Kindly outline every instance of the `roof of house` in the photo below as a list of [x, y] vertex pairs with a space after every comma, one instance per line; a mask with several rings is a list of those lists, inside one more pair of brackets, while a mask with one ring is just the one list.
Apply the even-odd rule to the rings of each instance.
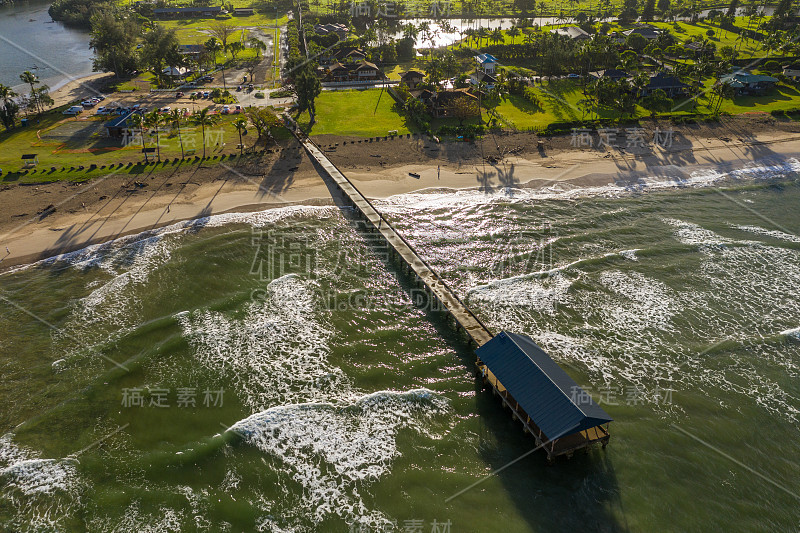
[[619, 79], [626, 78], [630, 75], [626, 71], [619, 69], [611, 68], [613, 69], [608, 69], [589, 72], [589, 75], [595, 78], [606, 78]]
[[503, 331], [475, 351], [478, 356], [550, 441], [612, 421], [611, 417], [571, 378], [528, 336], [510, 333]]
[[328, 23], [324, 24], [316, 24], [314, 27], [314, 31], [319, 34], [326, 34], [334, 32], [337, 33], [348, 33], [348, 28], [344, 24], [338, 23]]
[[124, 115], [121, 115], [113, 119], [106, 122], [105, 125], [106, 128], [117, 128], [126, 127], [128, 120], [135, 112], [130, 112]]
[[424, 78], [424, 74], [418, 71], [412, 70], [409, 71], [401, 74], [400, 77], [401, 79], [412, 78]]
[[734, 87], [739, 88], [761, 83], [777, 83], [778, 79], [770, 76], [753, 74], [745, 71], [736, 71], [729, 74], [721, 76], [719, 79], [721, 83], [728, 84]]
[[483, 53], [476, 56], [475, 57], [475, 58], [478, 62], [482, 64], [491, 63], [497, 63], [498, 61], [495, 57], [490, 54], [487, 53]]
[[375, 64], [365, 60], [361, 62], [360, 62], [357, 67], [356, 66], [355, 70], [360, 70], [366, 68], [377, 70], [378, 68]]
[[585, 39], [590, 38], [590, 34], [581, 28], [577, 26], [565, 26], [567, 27], [562, 27], [551, 30], [551, 32], [560, 35], [568, 37], [571, 39]]
[[434, 92], [428, 89], [417, 89], [409, 91], [410, 95], [417, 99], [427, 99], [432, 97], [436, 94]]
[[783, 64], [782, 69], [787, 70], [800, 70], [800, 63], [793, 63], [791, 64], [784, 65]]
[[662, 71], [649, 78], [648, 88], [651, 89], [678, 88], [687, 88], [690, 86], [675, 76], [666, 73]]
[[694, 42], [685, 43], [683, 46], [688, 49], [696, 51], [699, 51], [703, 49], [707, 46], [707, 44], [703, 42], [694, 41]]
[[497, 83], [497, 78], [491, 74], [481, 71], [474, 75], [478, 82], [489, 83]]
[[622, 32], [627, 36], [634, 34], [639, 34], [646, 38], [650, 39], [654, 39], [658, 37], [659, 31], [652, 27], [648, 26], [641, 26]]
[[203, 44], [178, 44], [179, 53], [183, 54], [202, 53], [204, 49]]

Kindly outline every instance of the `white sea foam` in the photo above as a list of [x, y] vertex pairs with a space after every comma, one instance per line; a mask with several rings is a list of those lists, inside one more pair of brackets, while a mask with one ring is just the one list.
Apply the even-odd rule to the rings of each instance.
[[194, 348], [196, 358], [210, 371], [219, 373], [235, 382], [247, 405], [253, 410], [263, 410], [278, 404], [328, 400], [348, 397], [352, 394], [347, 378], [341, 370], [328, 364], [330, 330], [320, 321], [315, 284], [293, 275], [286, 275], [271, 282], [263, 299], [258, 299], [247, 304], [241, 319], [228, 316], [222, 312], [207, 310], [179, 314], [177, 318], [183, 329], [184, 334]]
[[800, 243], [800, 237], [796, 235], [782, 231], [766, 229], [762, 227], [750, 225], [730, 225], [733, 227], [745, 231], [777, 239], [795, 243]]
[[62, 459], [40, 459], [35, 452], [21, 447], [14, 443], [12, 434], [7, 434], [0, 437], [0, 499], [10, 502], [13, 511], [13, 528], [22, 531], [57, 531], [65, 529], [64, 522], [79, 508], [82, 483], [76, 468], [76, 461], [70, 458]]
[[400, 454], [396, 440], [400, 430], [409, 429], [420, 433], [428, 431], [430, 418], [447, 412], [447, 401], [425, 388], [402, 393], [385, 391], [368, 394], [346, 405], [319, 403], [275, 407], [255, 414], [235, 424], [231, 429], [276, 461], [275, 471], [286, 473], [303, 488], [302, 504], [315, 522], [331, 516], [340, 516], [348, 522], [374, 527], [386, 526], [390, 521], [379, 511], [368, 509], [362, 491], [388, 473], [392, 463]]
[[661, 167], [658, 173], [639, 177], [635, 183], [618, 183], [599, 186], [575, 186], [568, 182], [558, 182], [543, 188], [520, 188], [506, 187], [487, 190], [473, 189], [464, 189], [442, 192], [438, 190], [414, 192], [392, 196], [375, 202], [380, 210], [390, 213], [403, 213], [407, 214], [423, 211], [443, 209], [452, 209], [466, 205], [477, 205], [490, 203], [555, 199], [569, 200], [585, 197], [619, 197], [627, 194], [678, 188], [699, 188], [717, 185], [727, 180], [751, 180], [776, 178], [800, 172], [800, 162], [795, 158], [758, 160], [743, 168], [727, 170], [709, 168], [697, 169], [687, 174], [679, 167]]
[[645, 329], [673, 330], [675, 326], [671, 322], [672, 316], [681, 309], [676, 296], [662, 283], [635, 271], [624, 272], [616, 270], [601, 272], [599, 279], [600, 283], [615, 295], [614, 302], [604, 307], [609, 325], [615, 330], [623, 330], [628, 332], [632, 335], [639, 334]]

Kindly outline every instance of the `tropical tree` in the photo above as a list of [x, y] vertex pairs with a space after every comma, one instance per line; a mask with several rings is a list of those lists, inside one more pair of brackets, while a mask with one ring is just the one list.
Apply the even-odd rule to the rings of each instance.
[[184, 154], [184, 149], [182, 141], [181, 128], [181, 122], [183, 118], [183, 113], [178, 109], [174, 109], [169, 113], [168, 118], [170, 124], [173, 129], [177, 130], [181, 151], [181, 156], [183, 160]]
[[164, 117], [160, 113], [158, 109], [154, 109], [149, 113], [144, 116], [144, 123], [148, 128], [153, 127], [155, 130], [156, 140], [157, 158], [160, 162], [160, 151], [159, 128], [164, 122]]
[[236, 61], [236, 57], [238, 53], [244, 50], [244, 46], [241, 42], [237, 41], [232, 43], [228, 46], [228, 48], [232, 55], [234, 61]]
[[145, 155], [146, 162], [148, 161], [148, 157], [146, 149], [145, 140], [144, 130], [145, 124], [144, 117], [139, 113], [133, 113], [128, 120], [133, 128], [139, 130], [141, 138], [142, 144], [142, 150]]
[[36, 107], [37, 113], [40, 113], [40, 107], [36, 99], [35, 86], [40, 83], [38, 77], [33, 73], [29, 71], [26, 71], [19, 75], [20, 80], [24, 83], [29, 84], [31, 89], [30, 98], [34, 103]]
[[203, 146], [203, 158], [206, 158], [206, 140], [205, 131], [206, 127], [211, 127], [219, 122], [219, 117], [210, 113], [207, 107], [192, 116], [195, 124], [200, 126], [201, 130]]
[[117, 78], [130, 73], [137, 69], [139, 59], [135, 47], [142, 34], [140, 24], [131, 16], [126, 16], [112, 10], [98, 10], [90, 17], [91, 29], [91, 38], [90, 45], [94, 50], [93, 69], [97, 71], [114, 72]]
[[315, 99], [321, 92], [322, 88], [319, 80], [315, 73], [308, 68], [304, 68], [295, 78], [294, 83], [294, 89], [297, 99], [297, 103], [298, 115], [308, 110], [310, 119], [310, 125], [314, 125], [316, 112], [315, 103]]
[[657, 89], [651, 94], [641, 99], [640, 105], [646, 110], [650, 111], [651, 118], [655, 118], [656, 114], [662, 112], [666, 112], [672, 109], [674, 103], [672, 99], [667, 96], [666, 92], [661, 89]]
[[143, 61], [153, 72], [157, 77], [160, 85], [162, 80], [163, 72], [163, 67], [168, 66], [175, 67], [183, 64], [184, 60], [183, 56], [179, 53], [179, 43], [174, 29], [165, 29], [163, 26], [155, 25], [154, 29], [146, 33], [143, 38], [144, 42], [141, 52], [141, 56]]
[[227, 45], [223, 44], [214, 37], [213, 37], [204, 43], [204, 47], [214, 59], [214, 64], [216, 68], [217, 64], [217, 53], [221, 51], [223, 52], [222, 71], [222, 76], [223, 86], [224, 90], [227, 90], [226, 86], [225, 73], [225, 59], [224, 55]]
[[492, 31], [489, 37], [489, 38], [493, 43], [498, 44], [504, 42], [504, 37], [502, 31], [503, 30], [499, 27], [492, 30]]
[[14, 99], [17, 95], [12, 89], [11, 87], [0, 84], [0, 103], [3, 103], [0, 107], [0, 119], [7, 131], [12, 129], [14, 126], [19, 107]]
[[240, 156], [243, 152], [243, 143], [242, 136], [247, 133], [248, 120], [244, 117], [240, 117], [235, 120], [232, 124], [236, 129], [239, 135], [240, 143], [239, 142], [240, 152]]
[[215, 21], [210, 25], [209, 30], [210, 34], [217, 38], [221, 44], [223, 52], [228, 49], [228, 40], [235, 30], [235, 28], [227, 24], [223, 21]]
[[255, 37], [252, 37], [248, 40], [250, 48], [256, 50], [256, 56], [260, 58], [262, 52], [267, 50], [267, 45], [261, 40]]

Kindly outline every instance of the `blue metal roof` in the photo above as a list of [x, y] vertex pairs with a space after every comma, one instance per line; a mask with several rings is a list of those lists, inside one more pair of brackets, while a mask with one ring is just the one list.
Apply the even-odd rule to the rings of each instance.
[[481, 63], [481, 64], [488, 63], [496, 63], [498, 62], [496, 58], [492, 55], [488, 53], [482, 53], [476, 56], [477, 61]]
[[478, 356], [550, 441], [612, 421], [611, 417], [582, 389], [528, 336], [502, 332], [475, 351]]
[[128, 120], [134, 112], [130, 112], [119, 116], [106, 122], [105, 125], [106, 128], [113, 128], [126, 127]]

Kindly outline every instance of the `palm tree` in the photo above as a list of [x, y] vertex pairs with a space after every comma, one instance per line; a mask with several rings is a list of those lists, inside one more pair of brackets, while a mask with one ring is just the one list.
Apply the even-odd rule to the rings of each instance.
[[177, 109], [171, 111], [168, 118], [171, 125], [174, 129], [177, 129], [181, 151], [181, 156], [183, 160], [184, 157], [184, 151], [180, 127], [183, 116], [181, 111]]
[[252, 48], [256, 50], [257, 57], [260, 58], [262, 51], [266, 51], [267, 47], [265, 43], [259, 39], [255, 37], [251, 37], [249, 40], [249, 44], [250, 48]]
[[128, 119], [134, 129], [139, 129], [141, 137], [142, 143], [142, 150], [145, 155], [146, 163], [148, 159], [145, 143], [144, 128], [145, 124], [144, 117], [139, 113], [133, 113]]
[[204, 43], [204, 48], [212, 55], [214, 59], [214, 64], [216, 68], [217, 64], [217, 53], [222, 50], [223, 52], [222, 75], [223, 85], [226, 90], [225, 84], [224, 65], [225, 61], [223, 45], [215, 38], [213, 37]]
[[512, 43], [513, 44], [514, 44], [515, 38], [521, 34], [521, 30], [515, 25], [513, 25], [507, 31], [508, 36], [511, 37]]
[[235, 120], [232, 124], [236, 129], [239, 135], [240, 141], [239, 145], [240, 149], [240, 156], [243, 152], [243, 144], [242, 135], [247, 133], [248, 120], [244, 117], [240, 117]]
[[29, 71], [24, 71], [19, 77], [22, 82], [30, 85], [31, 89], [31, 94], [30, 98], [36, 104], [37, 114], [40, 110], [38, 103], [38, 99], [36, 97], [35, 85], [40, 83], [38, 77], [33, 73]]
[[157, 108], [144, 116], [144, 123], [149, 127], [155, 127], [156, 140], [157, 156], [159, 163], [160, 161], [160, 152], [159, 131], [159, 127], [164, 121], [162, 116], [159, 112]]
[[206, 158], [206, 146], [205, 127], [215, 125], [219, 120], [219, 116], [210, 114], [208, 108], [204, 108], [193, 116], [194, 123], [201, 126], [203, 146], [203, 158]]
[[493, 43], [498, 44], [504, 42], [504, 37], [501, 29], [498, 25], [498, 27], [491, 31], [489, 38]]

